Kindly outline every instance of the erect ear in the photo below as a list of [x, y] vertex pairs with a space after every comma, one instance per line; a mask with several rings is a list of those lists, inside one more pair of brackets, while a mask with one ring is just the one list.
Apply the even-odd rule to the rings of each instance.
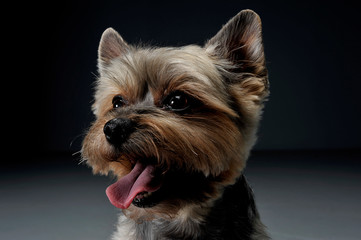
[[205, 47], [207, 52], [211, 54], [227, 60], [233, 63], [236, 68], [234, 71], [238, 72], [255, 74], [260, 77], [266, 76], [267, 72], [265, 66], [265, 60], [262, 39], [262, 30], [260, 17], [256, 13], [251, 10], [243, 10], [231, 19], [222, 28], [217, 34], [206, 43]]
[[121, 55], [126, 53], [129, 49], [128, 45], [119, 34], [120, 33], [116, 32], [113, 28], [107, 28], [103, 33], [100, 42], [98, 50], [98, 64], [99, 70], [101, 70], [109, 64], [111, 60]]

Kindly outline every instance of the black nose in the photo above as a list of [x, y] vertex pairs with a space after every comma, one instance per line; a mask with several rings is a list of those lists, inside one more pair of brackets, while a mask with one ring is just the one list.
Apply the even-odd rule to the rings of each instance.
[[135, 127], [135, 126], [134, 122], [129, 119], [121, 118], [114, 118], [106, 123], [104, 126], [103, 130], [105, 135], [108, 142], [114, 145], [118, 145], [124, 143], [128, 138], [130, 134], [134, 131]]

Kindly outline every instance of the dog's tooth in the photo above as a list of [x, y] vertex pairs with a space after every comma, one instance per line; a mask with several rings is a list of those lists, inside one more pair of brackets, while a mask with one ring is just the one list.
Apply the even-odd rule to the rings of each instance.
[[151, 192], [145, 192], [143, 195], [144, 198], [150, 197], [152, 194]]

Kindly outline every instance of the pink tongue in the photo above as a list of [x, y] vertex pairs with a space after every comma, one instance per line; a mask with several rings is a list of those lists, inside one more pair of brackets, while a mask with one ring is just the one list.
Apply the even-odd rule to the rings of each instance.
[[106, 189], [106, 193], [110, 201], [114, 206], [118, 208], [125, 209], [129, 207], [136, 195], [144, 191], [149, 192], [154, 192], [160, 188], [160, 184], [156, 185], [157, 186], [152, 185], [152, 180], [154, 176], [155, 167], [151, 165], [144, 165], [138, 162], [136, 164], [130, 173], [120, 179], [115, 183], [111, 185]]

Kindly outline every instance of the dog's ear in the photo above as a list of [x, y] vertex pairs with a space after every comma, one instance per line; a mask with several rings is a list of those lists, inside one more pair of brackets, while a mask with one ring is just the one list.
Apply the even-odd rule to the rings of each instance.
[[230, 20], [222, 28], [217, 34], [206, 43], [205, 48], [206, 52], [217, 59], [224, 60], [230, 65], [227, 70], [233, 74], [225, 80], [230, 84], [230, 91], [234, 98], [240, 102], [252, 102], [259, 106], [268, 95], [268, 89], [269, 87], [267, 70], [265, 64], [265, 59], [262, 38], [262, 30], [260, 17], [256, 13], [251, 10], [243, 10]]
[[99, 46], [98, 51], [98, 67], [100, 71], [109, 64], [111, 60], [121, 55], [126, 53], [129, 49], [128, 45], [119, 34], [119, 33], [112, 28], [107, 28], [102, 35]]
[[267, 73], [265, 66], [265, 61], [262, 37], [262, 29], [260, 17], [256, 13], [251, 10], [243, 10], [231, 19], [222, 28], [217, 34], [206, 43], [205, 47], [207, 52], [213, 55], [216, 55], [233, 63], [235, 67], [234, 71], [238, 72], [254, 74], [261, 77], [265, 77]]

